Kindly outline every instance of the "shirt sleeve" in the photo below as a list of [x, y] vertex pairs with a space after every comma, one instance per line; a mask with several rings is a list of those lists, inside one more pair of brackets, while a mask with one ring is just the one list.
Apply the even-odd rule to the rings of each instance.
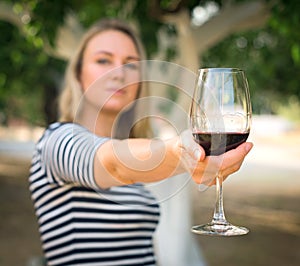
[[94, 173], [94, 157], [99, 146], [109, 139], [97, 136], [83, 127], [79, 125], [71, 123], [66, 123], [56, 127], [49, 128], [46, 133], [42, 144], [41, 145], [41, 158], [42, 164], [45, 169], [45, 172], [50, 183], [54, 183], [60, 185], [69, 184], [71, 183], [97, 189], [99, 188], [95, 182]]

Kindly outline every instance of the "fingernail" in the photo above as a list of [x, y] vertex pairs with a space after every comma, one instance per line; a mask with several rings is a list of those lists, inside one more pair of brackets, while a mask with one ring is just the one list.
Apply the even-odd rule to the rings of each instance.
[[202, 154], [200, 150], [198, 149], [197, 148], [194, 152], [194, 154], [195, 158], [199, 161], [201, 157]]
[[203, 184], [199, 184], [198, 186], [198, 190], [201, 192], [203, 192], [209, 188], [209, 186]]
[[251, 149], [253, 145], [251, 143], [247, 143], [247, 145], [245, 147], [246, 152], [248, 153]]

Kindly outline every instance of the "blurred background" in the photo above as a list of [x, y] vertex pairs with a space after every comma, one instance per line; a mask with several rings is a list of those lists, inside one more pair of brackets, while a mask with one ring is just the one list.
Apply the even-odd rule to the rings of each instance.
[[[137, 28], [146, 47], [148, 58], [173, 62], [194, 72], [201, 67], [237, 67], [245, 70], [249, 81], [254, 117], [250, 140], [256, 144], [240, 171], [230, 178], [224, 186], [226, 215], [230, 221], [250, 227], [251, 233], [244, 237], [220, 238], [196, 236], [208, 265], [276, 265], [300, 265], [300, 225], [300, 31], [300, 2], [296, 0], [225, 0], [221, 1], [189, 0], [96, 0], [52, 0], [0, 0], [0, 200], [0, 265], [19, 266], [37, 265], [38, 258], [42, 256], [36, 222], [28, 190], [27, 177], [33, 146], [47, 125], [57, 119], [56, 104], [58, 95], [62, 85], [66, 63], [84, 29], [99, 19], [105, 17], [117, 17], [130, 21]], [[215, 193], [213, 188], [203, 193], [193, 192], [193, 219], [195, 223], [205, 223], [212, 217]], [[175, 88], [169, 87], [158, 93], [187, 108], [188, 102]], [[175, 116], [172, 106], [154, 106], [167, 116]], [[165, 69], [165, 73], [173, 75]]]

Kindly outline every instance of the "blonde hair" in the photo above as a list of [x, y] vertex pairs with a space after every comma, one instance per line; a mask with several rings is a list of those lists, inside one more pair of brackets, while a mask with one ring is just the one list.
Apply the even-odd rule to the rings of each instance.
[[[130, 37], [135, 45], [142, 61], [146, 58], [143, 46], [142, 45], [138, 36], [133, 29], [127, 24], [125, 22], [118, 19], [103, 19], [91, 26], [91, 27], [83, 36], [79, 45], [73, 56], [70, 60], [65, 75], [65, 84], [59, 99], [59, 120], [62, 122], [73, 122], [78, 111], [78, 107], [83, 93], [79, 79], [83, 54], [88, 43], [96, 34], [108, 30], [116, 30], [124, 33]], [[150, 137], [152, 133], [150, 126], [149, 119], [145, 118], [131, 126], [132, 123], [135, 122], [135, 117], [142, 109], [137, 102], [131, 109], [121, 115], [118, 121], [118, 125], [115, 131], [114, 137], [120, 138], [133, 137]], [[138, 98], [149, 95], [147, 86], [144, 81], [139, 88]], [[121, 135], [125, 133], [126, 135]]]

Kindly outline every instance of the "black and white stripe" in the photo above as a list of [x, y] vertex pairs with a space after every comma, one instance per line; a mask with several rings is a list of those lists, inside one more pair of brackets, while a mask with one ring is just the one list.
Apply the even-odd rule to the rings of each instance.
[[37, 144], [33, 158], [29, 176], [31, 194], [38, 220], [40, 233], [44, 252], [49, 265], [95, 265], [99, 266], [122, 265], [155, 265], [155, 260], [152, 239], [153, 233], [157, 225], [159, 216], [159, 208], [151, 194], [140, 184], [130, 186], [116, 187], [106, 190], [99, 189], [94, 181], [93, 164], [96, 149], [108, 139], [98, 137], [79, 125], [70, 123], [55, 123], [50, 126]]

